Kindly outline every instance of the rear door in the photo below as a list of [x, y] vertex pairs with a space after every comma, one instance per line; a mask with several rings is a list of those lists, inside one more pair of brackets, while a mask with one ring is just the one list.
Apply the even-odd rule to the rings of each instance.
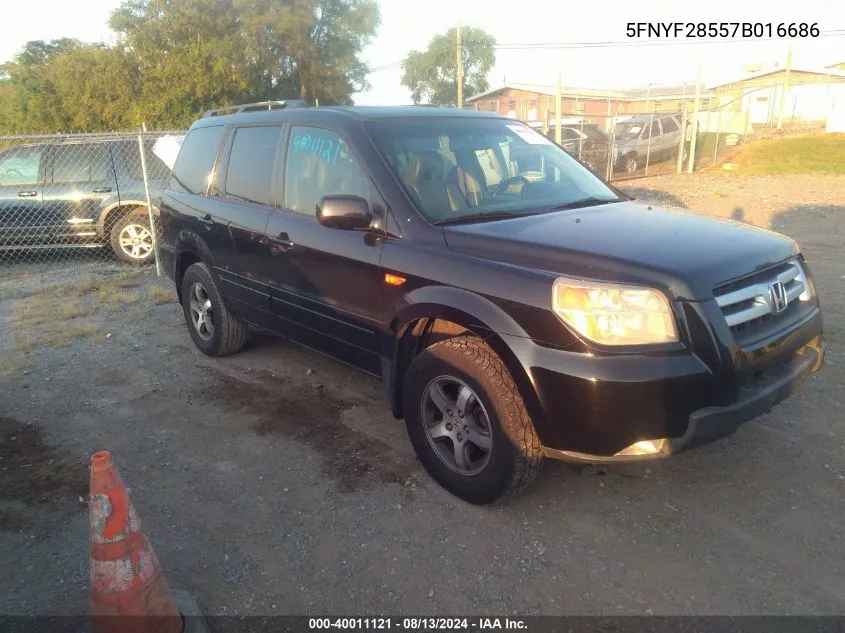
[[652, 164], [658, 161], [662, 150], [661, 139], [661, 131], [659, 119], [654, 118], [651, 122], [645, 123], [642, 136], [643, 144], [641, 151], [643, 158], [648, 157], [648, 163]]
[[9, 245], [33, 245], [42, 244], [47, 222], [43, 212], [42, 193], [47, 146], [11, 148], [0, 155], [0, 244]]
[[225, 142], [227, 127], [223, 125], [211, 125], [193, 128], [186, 136], [173, 169], [166, 197], [167, 213], [162, 213], [164, 240], [163, 248], [176, 250], [187, 247], [201, 255], [206, 264], [214, 269], [225, 268], [232, 251], [227, 218], [221, 215], [221, 207], [210, 204], [219, 179], [217, 175], [218, 157]]
[[284, 124], [271, 124], [237, 126], [230, 131], [208, 202], [208, 210], [223, 223], [231, 244], [231, 251], [224, 261], [218, 263], [218, 272], [224, 294], [233, 303], [232, 307], [237, 312], [240, 304], [248, 314], [247, 318], [261, 325], [270, 326], [274, 323], [271, 313], [269, 293], [270, 268], [275, 263], [271, 256], [271, 242], [264, 233], [271, 210], [278, 207], [280, 198], [277, 189], [279, 152]]
[[106, 143], [68, 143], [54, 146], [51, 152], [51, 161], [43, 191], [44, 211], [54, 231], [54, 240], [58, 242], [97, 241], [97, 222], [105, 199], [116, 197], [117, 186], [110, 154]]
[[680, 140], [680, 127], [675, 117], [666, 117], [661, 120], [662, 130], [662, 148], [665, 156], [670, 156], [676, 155]]

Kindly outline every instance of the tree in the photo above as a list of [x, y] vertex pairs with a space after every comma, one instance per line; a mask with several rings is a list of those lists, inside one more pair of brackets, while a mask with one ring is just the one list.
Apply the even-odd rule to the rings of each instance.
[[[425, 102], [435, 105], [446, 105], [455, 104], [457, 99], [456, 29], [452, 28], [445, 33], [433, 37], [425, 51], [411, 51], [402, 64], [403, 72], [401, 83], [410, 90], [413, 102], [417, 104]], [[461, 30], [462, 41], [463, 93], [464, 100], [488, 89], [487, 75], [495, 64], [495, 38], [481, 29], [464, 26]]]
[[120, 36], [120, 43], [127, 53], [135, 56], [142, 79], [141, 112], [147, 120], [185, 126], [203, 109], [249, 101], [293, 98], [318, 99], [325, 103], [348, 103], [353, 92], [365, 88], [367, 68], [358, 57], [380, 23], [378, 8], [373, 0], [128, 0], [111, 16], [110, 25]]
[[86, 44], [70, 39], [29, 42], [12, 62], [0, 66], [0, 133], [66, 132], [135, 129], [142, 121], [152, 128], [185, 127], [208, 108], [269, 99], [304, 98], [312, 102], [349, 104], [353, 93], [366, 89], [368, 68], [359, 57], [380, 23], [376, 0], [126, 0], [111, 16], [109, 23], [118, 36], [116, 45]]

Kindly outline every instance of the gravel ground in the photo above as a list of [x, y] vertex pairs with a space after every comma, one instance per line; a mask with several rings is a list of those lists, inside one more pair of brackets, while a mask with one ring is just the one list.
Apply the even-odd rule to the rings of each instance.
[[[830, 354], [825, 369], [793, 397], [723, 441], [668, 460], [638, 465], [576, 468], [549, 461], [528, 493], [499, 507], [481, 508], [459, 502], [430, 481], [414, 458], [402, 424], [391, 419], [378, 381], [284, 341], [256, 335], [243, 354], [211, 361], [193, 349], [178, 306], [149, 271], [127, 278], [111, 265], [5, 265], [0, 285], [0, 558], [0, 614], [83, 614], [88, 606], [87, 467], [92, 451], [110, 449], [172, 586], [191, 591], [207, 614], [723, 614], [845, 614], [845, 419], [840, 388], [843, 382], [845, 178], [796, 177], [760, 178], [697, 174], [632, 181], [625, 188], [638, 197], [739, 219], [782, 231], [798, 239], [808, 254], [822, 296]], [[61, 328], [42, 335], [50, 320], [24, 329], [21, 322], [39, 313], [60, 315], [71, 291], [59, 297], [33, 295], [48, 284], [82, 284], [91, 272], [106, 280], [102, 288], [87, 285], [81, 316], [63, 319]], [[73, 329], [78, 320], [94, 327]]]

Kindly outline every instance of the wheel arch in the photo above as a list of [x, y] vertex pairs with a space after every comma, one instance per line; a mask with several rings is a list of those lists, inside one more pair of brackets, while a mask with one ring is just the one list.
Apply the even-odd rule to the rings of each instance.
[[[105, 207], [101, 212], [98, 218], [97, 228], [101, 235], [108, 238], [114, 224], [140, 207], [146, 212], [147, 208], [147, 202], [143, 200], [128, 199], [114, 202]], [[158, 209], [153, 204], [153, 214], [157, 217], [159, 213]]]
[[402, 396], [405, 375], [413, 359], [426, 348], [441, 340], [470, 333], [483, 340], [501, 358], [517, 385], [531, 419], [540, 420], [543, 414], [530, 377], [519, 357], [519, 353], [508, 341], [511, 337], [528, 338], [527, 334], [520, 325], [492, 301], [469, 291], [447, 287], [429, 287], [412, 292], [404, 298], [404, 307], [393, 316], [381, 353], [383, 378], [391, 412], [397, 420], [403, 417]]
[[176, 254], [173, 269], [173, 280], [176, 287], [177, 296], [181, 304], [182, 298], [182, 280], [188, 267], [195, 263], [204, 263], [209, 269], [210, 274], [219, 284], [219, 280], [214, 269], [214, 260], [210, 249], [202, 238], [191, 231], [184, 231], [177, 237]]

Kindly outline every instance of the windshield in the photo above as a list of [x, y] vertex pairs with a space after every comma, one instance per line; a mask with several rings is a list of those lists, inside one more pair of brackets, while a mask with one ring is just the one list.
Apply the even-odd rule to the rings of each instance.
[[615, 136], [618, 141], [620, 139], [625, 140], [633, 140], [638, 138], [644, 124], [640, 122], [623, 122], [617, 124]]
[[603, 201], [620, 199], [612, 190], [577, 161], [538, 132], [519, 122], [501, 119], [432, 117], [409, 119], [385, 119], [369, 122], [367, 128], [376, 145], [420, 211], [432, 222], [451, 221], [483, 215], [493, 219], [510, 215], [524, 215], [541, 212], [588, 198]]

